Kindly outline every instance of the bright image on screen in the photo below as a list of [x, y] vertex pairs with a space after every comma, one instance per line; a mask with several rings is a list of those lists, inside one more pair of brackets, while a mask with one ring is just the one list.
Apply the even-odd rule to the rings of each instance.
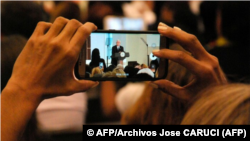
[[89, 45], [87, 48], [87, 54], [86, 65], [87, 67], [86, 72], [88, 75], [88, 77], [92, 77], [122, 78], [157, 78], [157, 69], [159, 66], [159, 58], [155, 57], [152, 53], [153, 50], [160, 48], [160, 34], [135, 34], [129, 33], [131, 34], [119, 33], [91, 33], [89, 41]]

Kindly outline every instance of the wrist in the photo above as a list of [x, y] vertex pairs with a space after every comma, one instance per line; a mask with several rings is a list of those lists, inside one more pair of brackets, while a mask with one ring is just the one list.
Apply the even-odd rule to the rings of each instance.
[[4, 131], [2, 135], [3, 140], [15, 140], [20, 139], [25, 128], [32, 115], [35, 111], [39, 104], [40, 104], [41, 100], [40, 94], [32, 92], [27, 89], [22, 88], [22, 86], [9, 81], [5, 88], [3, 90], [1, 94], [1, 120], [2, 122], [1, 126]]
[[10, 79], [6, 86], [3, 90], [2, 93], [6, 94], [9, 97], [15, 97], [22, 102], [26, 102], [34, 106], [39, 105], [39, 104], [42, 100], [42, 91], [31, 86], [26, 86], [25, 82], [17, 82], [14, 80]]

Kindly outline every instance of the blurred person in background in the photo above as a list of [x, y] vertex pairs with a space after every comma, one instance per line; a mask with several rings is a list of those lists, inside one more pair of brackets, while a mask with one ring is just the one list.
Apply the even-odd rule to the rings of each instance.
[[194, 98], [194, 102], [189, 109], [185, 115], [181, 123], [183, 125], [224, 125], [222, 124], [229, 125], [250, 125], [250, 85], [244, 84], [240, 84], [234, 83], [236, 84], [230, 84], [221, 86], [211, 87], [203, 91]]
[[[171, 27], [176, 26], [188, 32], [189, 33], [196, 35], [196, 36], [203, 45], [204, 40], [202, 34], [202, 32], [200, 28], [201, 25], [200, 24], [199, 18], [197, 10], [193, 10], [192, 3], [188, 1], [155, 1], [154, 4], [154, 10], [152, 10], [156, 13], [157, 17], [156, 23], [150, 26], [149, 25], [149, 30], [156, 30], [158, 26], [158, 23], [161, 22], [165, 23]], [[169, 43], [170, 45], [174, 43], [174, 41], [173, 40], [169, 40]], [[192, 12], [195, 11], [197, 12]]]
[[[198, 17], [192, 12], [188, 1], [176, 2], [177, 1], [173, 2], [172, 1], [172, 5], [173, 15], [174, 25], [189, 33], [194, 34], [199, 38], [198, 23]], [[171, 3], [170, 6], [171, 8]]]
[[81, 14], [79, 6], [77, 3], [69, 1], [54, 1], [55, 5], [53, 9], [52, 11], [51, 9], [50, 18], [50, 22], [54, 22], [55, 19], [60, 16], [65, 17], [67, 17], [69, 19], [76, 19], [80, 21], [81, 21], [81, 16], [80, 16]]
[[122, 9], [125, 17], [132, 18], [139, 18], [143, 19], [144, 22], [147, 27], [146, 29], [150, 26], [156, 22], [156, 15], [153, 11], [154, 3], [154, 1], [138, 1], [132, 0], [131, 2], [127, 2], [122, 4]]
[[88, 16], [87, 21], [95, 23], [97, 25], [98, 29], [103, 29], [103, 18], [108, 15], [110, 15], [123, 16], [123, 12], [121, 6], [124, 1], [89, 1], [88, 10]]
[[90, 77], [102, 77], [103, 76], [103, 72], [102, 69], [99, 68], [99, 65], [98, 67], [94, 67], [92, 70]]
[[[82, 23], [86, 22], [87, 18], [88, 9], [88, 5], [89, 1], [67, 1], [69, 2], [61, 1], [35, 1], [40, 4], [41, 4], [44, 10], [44, 11], [53, 17], [54, 13], [55, 15], [54, 9], [62, 9], [60, 10], [56, 10], [59, 11], [63, 10], [63, 8], [69, 9], [71, 6], [71, 11], [73, 12], [67, 12], [69, 13], [73, 13], [80, 8], [80, 18], [79, 18]], [[70, 17], [72, 15], [68, 15], [67, 13], [64, 14], [67, 14], [65, 15]], [[57, 8], [55, 7], [59, 7], [58, 6], [62, 8]], [[72, 8], [76, 8], [77, 9], [72, 9]], [[68, 4], [68, 5], [66, 4], [67, 2]]]
[[204, 30], [202, 34], [202, 35], [204, 39], [204, 47], [207, 49], [205, 50], [210, 50], [212, 47], [213, 49], [216, 44], [216, 40], [218, 37], [216, 29], [216, 21], [218, 5], [218, 2], [214, 1], [203, 1], [200, 5], [200, 12], [199, 17], [200, 15], [203, 24]]
[[11, 76], [13, 67], [16, 60], [16, 59], [22, 50], [24, 45], [26, 44], [27, 40], [26, 38], [21, 35], [12, 35], [8, 36], [4, 36], [1, 40], [1, 89], [2, 91]]
[[91, 56], [91, 61], [89, 65], [91, 68], [92, 69], [96, 67], [100, 67], [100, 62], [102, 64], [102, 68], [99, 69], [102, 69], [103, 72], [106, 72], [106, 64], [104, 59], [100, 58], [100, 53], [98, 48], [94, 48], [96, 49], [93, 49]]
[[6, 36], [14, 34], [19, 34], [27, 38], [28, 39], [32, 34], [36, 26], [39, 21], [46, 21], [50, 20], [48, 15], [43, 9], [41, 5], [35, 2], [29, 1], [1, 1], [1, 36]]
[[214, 48], [208, 51], [212, 54], [218, 58], [221, 66], [227, 77], [231, 82], [235, 82], [250, 83], [250, 39], [250, 17], [246, 13], [250, 12], [249, 6], [250, 6], [249, 0], [244, 2], [220, 2], [218, 6], [216, 21], [216, 29], [218, 38], [216, 40], [216, 44]]

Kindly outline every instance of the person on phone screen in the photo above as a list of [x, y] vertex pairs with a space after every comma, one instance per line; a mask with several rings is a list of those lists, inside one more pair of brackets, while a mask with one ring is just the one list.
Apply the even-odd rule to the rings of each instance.
[[99, 49], [95, 48], [96, 49], [93, 49], [91, 57], [91, 61], [89, 65], [91, 68], [92, 69], [99, 66], [100, 68], [100, 70], [101, 68], [103, 72], [106, 72], [106, 67], [105, 60], [101, 58], [100, 59], [100, 54]]
[[118, 60], [119, 62], [118, 58], [115, 58], [115, 53], [119, 53], [124, 51], [124, 47], [119, 44], [121, 43], [120, 40], [117, 40], [116, 43], [116, 45], [112, 47], [112, 59], [111, 64], [117, 66]]

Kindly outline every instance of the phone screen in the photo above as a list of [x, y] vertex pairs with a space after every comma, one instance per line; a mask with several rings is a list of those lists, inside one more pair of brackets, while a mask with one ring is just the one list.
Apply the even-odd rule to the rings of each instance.
[[102, 69], [103, 67], [103, 62], [99, 62], [99, 68]]
[[[150, 80], [162, 78], [166, 76], [167, 68], [167, 61], [156, 57], [151, 57], [152, 51], [157, 49], [166, 48], [167, 46], [166, 41], [166, 37], [162, 38], [158, 32], [142, 32], [110, 31], [99, 31], [95, 32], [92, 32], [89, 38], [86, 40], [85, 47], [83, 47], [83, 51], [80, 56], [80, 61], [78, 64], [80, 68], [84, 64], [86, 68], [78, 69], [79, 76], [84, 79], [99, 80]], [[98, 62], [103, 61], [96, 66], [95, 66], [93, 62]], [[98, 71], [96, 67], [100, 66], [99, 69], [105, 68], [101, 71]], [[92, 74], [88, 76], [86, 74]]]

